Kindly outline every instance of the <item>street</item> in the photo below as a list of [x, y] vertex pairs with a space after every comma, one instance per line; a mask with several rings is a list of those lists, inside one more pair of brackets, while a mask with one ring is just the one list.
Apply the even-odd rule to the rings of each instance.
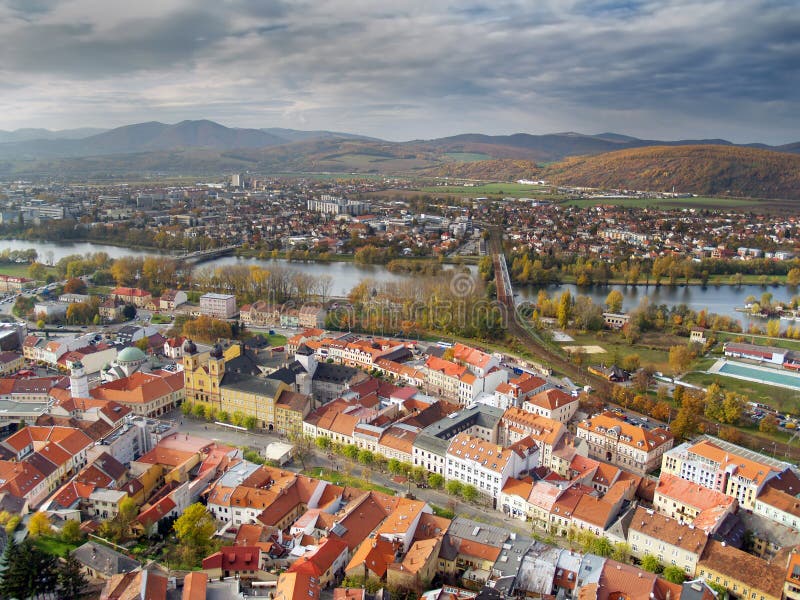
[[[275, 433], [249, 432], [245, 433], [183, 415], [178, 408], [162, 417], [177, 422], [179, 432], [195, 436], [208, 438], [222, 443], [250, 448], [262, 451], [269, 444], [275, 441], [288, 441]], [[343, 470], [345, 463], [353, 476], [362, 478], [365, 473], [368, 481], [394, 490], [398, 496], [410, 491], [409, 484], [393, 482], [391, 474], [381, 472], [373, 468], [368, 468], [340, 456], [329, 459], [326, 453], [313, 446], [313, 455], [306, 463], [306, 472], [320, 467], [333, 470]], [[456, 514], [487, 524], [497, 526], [522, 535], [531, 536], [530, 525], [505, 516], [501, 512], [458, 499], [455, 508]], [[443, 491], [427, 488], [419, 488], [412, 482], [410, 489], [415, 498], [443, 508], [449, 508], [454, 498]], [[284, 468], [290, 471], [299, 472], [303, 469], [296, 461]]]

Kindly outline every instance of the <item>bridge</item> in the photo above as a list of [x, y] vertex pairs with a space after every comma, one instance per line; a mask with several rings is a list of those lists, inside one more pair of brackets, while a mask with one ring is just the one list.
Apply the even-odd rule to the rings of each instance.
[[229, 245], [222, 247], [197, 251], [179, 256], [175, 259], [179, 266], [189, 266], [212, 260], [219, 257], [229, 255], [236, 251], [241, 245]]
[[535, 330], [527, 317], [519, 312], [514, 299], [514, 294], [506, 260], [502, 246], [502, 230], [497, 227], [490, 227], [489, 248], [492, 258], [494, 269], [497, 301], [504, 307], [507, 319], [507, 325], [509, 333], [518, 338], [532, 355], [543, 364], [557, 370], [577, 382], [589, 380], [596, 389], [608, 390], [609, 383], [602, 378], [589, 374], [563, 354], [561, 348], [544, 339]]

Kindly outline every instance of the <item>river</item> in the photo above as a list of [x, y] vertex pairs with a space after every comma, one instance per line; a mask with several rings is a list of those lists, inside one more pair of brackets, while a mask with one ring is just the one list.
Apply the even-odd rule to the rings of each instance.
[[[746, 328], [751, 321], [763, 325], [763, 320], [752, 318], [733, 309], [742, 306], [746, 297], [752, 295], [759, 299], [764, 292], [773, 293], [773, 301], [789, 301], [799, 290], [791, 290], [785, 286], [771, 286], [763, 287], [758, 285], [726, 286], [634, 286], [615, 285], [580, 288], [569, 283], [544, 288], [554, 298], [567, 289], [574, 295], [586, 295], [591, 297], [595, 303], [603, 305], [608, 294], [614, 288], [622, 292], [624, 299], [624, 310], [630, 310], [636, 307], [644, 296], [648, 297], [651, 303], [673, 305], [684, 303], [691, 309], [698, 311], [704, 308], [713, 313], [732, 317], [741, 321]], [[321, 263], [289, 262], [283, 259], [265, 260], [228, 256], [200, 264], [203, 268], [233, 265], [258, 265], [267, 268], [276, 264], [315, 276], [330, 275], [333, 279], [332, 295], [342, 296], [365, 278], [372, 278], [378, 281], [401, 281], [413, 276], [407, 274], [391, 273], [382, 266], [357, 264], [352, 262], [331, 262]], [[159, 255], [156, 251], [121, 247], [87, 242], [70, 243], [39, 242], [20, 240], [0, 240], [0, 249], [22, 250], [35, 248], [39, 254], [39, 260], [45, 262], [56, 262], [65, 255], [105, 252], [111, 257]], [[541, 288], [534, 286], [517, 286], [518, 300], [534, 300]], [[474, 274], [476, 268], [470, 267]]]

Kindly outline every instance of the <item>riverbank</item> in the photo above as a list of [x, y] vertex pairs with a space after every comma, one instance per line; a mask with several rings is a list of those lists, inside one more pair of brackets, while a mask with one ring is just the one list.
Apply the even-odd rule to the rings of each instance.
[[[635, 283], [628, 283], [622, 278], [610, 278], [607, 283], [598, 283], [587, 286], [579, 286], [579, 289], [587, 289], [595, 287], [617, 286], [642, 287], [663, 287], [670, 288], [693, 287], [716, 287], [725, 286], [736, 287], [748, 285], [756, 285], [766, 288], [787, 286], [787, 275], [769, 275], [765, 282], [762, 275], [741, 275], [741, 280], [734, 274], [724, 274], [722, 275], [711, 275], [706, 282], [699, 278], [692, 278], [687, 282], [682, 279], [673, 283], [663, 280], [658, 284], [654, 281], [639, 281]], [[560, 283], [551, 285], [569, 284], [577, 286], [577, 278], [572, 275], [565, 275], [560, 278]], [[535, 284], [521, 284], [513, 281], [514, 285], [537, 285]], [[800, 294], [800, 288], [795, 287]]]

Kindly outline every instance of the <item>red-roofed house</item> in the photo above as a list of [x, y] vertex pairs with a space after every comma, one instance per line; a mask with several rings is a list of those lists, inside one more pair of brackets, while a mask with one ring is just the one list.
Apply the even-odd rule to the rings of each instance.
[[347, 544], [336, 538], [326, 538], [314, 549], [306, 553], [291, 565], [287, 572], [299, 572], [306, 573], [315, 577], [321, 587], [325, 587], [334, 582], [343, 571], [347, 563], [348, 549]]

